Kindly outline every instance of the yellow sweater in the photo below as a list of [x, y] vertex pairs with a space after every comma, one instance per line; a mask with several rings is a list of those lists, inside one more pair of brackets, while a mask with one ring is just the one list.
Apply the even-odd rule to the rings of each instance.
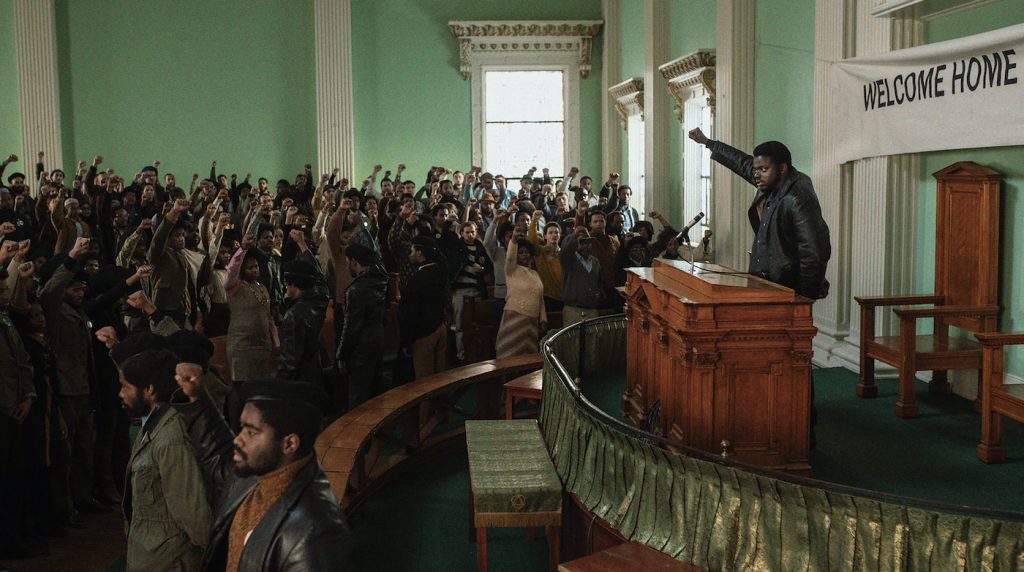
[[543, 238], [538, 235], [538, 228], [537, 219], [532, 219], [527, 233], [528, 240], [536, 246], [537, 252], [535, 259], [536, 270], [540, 277], [543, 284], [545, 297], [561, 301], [563, 297], [563, 277], [562, 270], [558, 256], [558, 248], [548, 246]]

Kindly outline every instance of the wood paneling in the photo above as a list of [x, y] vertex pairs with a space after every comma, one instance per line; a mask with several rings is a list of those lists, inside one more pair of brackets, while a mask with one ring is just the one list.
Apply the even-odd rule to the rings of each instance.
[[685, 445], [719, 453], [723, 448], [740, 460], [775, 469], [808, 471], [811, 341], [816, 331], [811, 318], [812, 300], [796, 295], [793, 291], [722, 266], [704, 265], [691, 271], [691, 265], [658, 260], [652, 268], [631, 269], [626, 288], [627, 306], [627, 390], [623, 400], [625, 414], [640, 426], [646, 422], [644, 415], [656, 400], [662, 400], [657, 432]]

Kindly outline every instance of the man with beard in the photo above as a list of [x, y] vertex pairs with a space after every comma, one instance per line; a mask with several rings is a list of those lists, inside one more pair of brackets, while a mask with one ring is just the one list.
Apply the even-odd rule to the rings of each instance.
[[340, 506], [315, 458], [313, 446], [322, 424], [322, 406], [327, 397], [320, 388], [309, 383], [274, 380], [246, 383], [240, 431], [233, 439], [227, 425], [212, 404], [197, 378], [183, 375], [177, 380], [188, 403], [176, 405], [186, 423], [197, 458], [203, 459], [208, 485], [215, 495], [219, 509], [215, 517], [213, 532], [199, 570], [322, 570], [345, 572], [351, 547], [350, 533]]
[[[205, 492], [204, 478], [191, 446], [183, 423], [178, 413], [168, 402], [177, 388], [175, 373], [178, 357], [165, 349], [148, 349], [124, 359], [124, 352], [116, 345], [111, 353], [115, 360], [122, 358], [124, 362], [119, 363], [120, 398], [129, 415], [142, 418], [142, 428], [134, 444], [128, 469], [123, 507], [128, 527], [127, 570], [195, 570], [201, 559], [210, 536], [212, 517]], [[131, 345], [131, 339], [122, 345]]]
[[[345, 308], [343, 328], [336, 357], [339, 371], [348, 374], [349, 382], [348, 409], [351, 409], [381, 392], [383, 328], [388, 275], [379, 263], [376, 253], [362, 244], [349, 244], [345, 250], [348, 266], [347, 270], [353, 279], [344, 292]], [[337, 272], [345, 272], [340, 267]]]

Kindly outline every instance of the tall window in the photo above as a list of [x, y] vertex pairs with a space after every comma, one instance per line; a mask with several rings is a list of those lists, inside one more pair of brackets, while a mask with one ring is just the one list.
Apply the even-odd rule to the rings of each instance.
[[644, 143], [645, 133], [643, 116], [639, 113], [628, 116], [627, 125], [628, 184], [632, 190], [631, 205], [640, 213], [645, 213], [645, 164]]
[[[711, 176], [712, 170], [711, 151], [704, 146], [700, 146], [700, 195], [701, 211], [707, 214], [701, 222], [704, 227], [710, 226], [713, 212], [713, 205], [711, 197]], [[705, 134], [713, 133], [711, 121], [711, 109], [708, 105], [701, 107], [701, 120], [700, 127]]]
[[532, 70], [528, 71], [484, 70], [484, 152], [487, 170], [505, 175], [510, 178], [524, 174], [532, 167], [550, 169], [551, 177], [559, 177], [567, 172], [566, 161], [566, 102], [565, 73], [561, 70]]

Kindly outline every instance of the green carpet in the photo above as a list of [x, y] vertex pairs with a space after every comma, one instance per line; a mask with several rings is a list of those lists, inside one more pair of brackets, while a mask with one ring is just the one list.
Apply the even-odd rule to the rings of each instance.
[[[355, 539], [353, 570], [439, 572], [475, 570], [475, 544], [469, 542], [468, 491], [468, 469], [465, 451], [446, 455], [420, 465], [369, 497], [351, 516], [350, 523]], [[527, 540], [526, 529], [513, 528], [505, 529], [489, 529], [488, 538], [489, 570], [493, 572], [535, 570], [544, 570], [547, 562], [546, 542], [542, 533], [536, 534], [533, 541]]]
[[[894, 411], [897, 389], [896, 379], [879, 380], [879, 396], [873, 400], [856, 398], [857, 374], [843, 368], [814, 369], [815, 401], [818, 410], [817, 445], [810, 458], [814, 478], [881, 492], [955, 504], [1024, 512], [1024, 428], [1011, 420], [1004, 421], [1004, 442], [1009, 458], [1004, 464], [986, 465], [975, 458], [975, 447], [980, 437], [980, 415], [974, 412], [969, 401], [954, 395], [930, 395], [924, 382], [918, 383], [919, 418], [906, 420], [896, 417]], [[604, 411], [621, 418], [621, 395], [625, 386], [620, 374], [585, 380], [583, 394]]]

